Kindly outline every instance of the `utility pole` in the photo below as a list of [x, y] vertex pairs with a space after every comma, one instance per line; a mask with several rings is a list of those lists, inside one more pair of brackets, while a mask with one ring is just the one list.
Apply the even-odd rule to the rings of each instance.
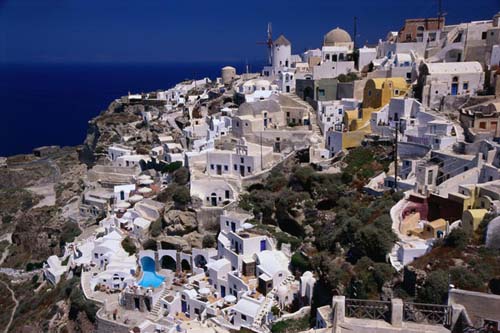
[[356, 49], [357, 43], [356, 44], [357, 36], [357, 16], [354, 16], [354, 22], [353, 37], [354, 45], [354, 49]]
[[399, 124], [399, 120], [395, 125], [396, 132], [395, 133], [395, 137], [394, 156], [394, 173], [395, 171], [394, 180], [395, 178], [394, 186], [394, 190], [397, 191], [397, 185], [398, 165], [397, 153], [398, 147], [398, 140]]
[[260, 132], [260, 155], [261, 155], [260, 157], [261, 171], [263, 170], [263, 160], [262, 145], [262, 132]]

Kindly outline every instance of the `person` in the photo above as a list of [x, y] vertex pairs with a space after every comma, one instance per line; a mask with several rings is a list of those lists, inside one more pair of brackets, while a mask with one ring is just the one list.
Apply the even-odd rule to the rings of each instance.
[[115, 308], [113, 312], [113, 320], [115, 320], [116, 322], [118, 310]]

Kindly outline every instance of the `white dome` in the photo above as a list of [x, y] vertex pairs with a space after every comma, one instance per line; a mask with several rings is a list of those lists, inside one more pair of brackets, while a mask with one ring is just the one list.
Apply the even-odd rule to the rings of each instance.
[[352, 42], [352, 40], [348, 32], [344, 30], [337, 27], [337, 28], [334, 29], [328, 32], [325, 36], [323, 45], [326, 46], [335, 46], [336, 43], [347, 43]]

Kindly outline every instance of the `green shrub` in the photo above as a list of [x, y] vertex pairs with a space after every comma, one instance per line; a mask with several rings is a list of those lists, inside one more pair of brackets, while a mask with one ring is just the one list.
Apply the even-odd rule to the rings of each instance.
[[216, 244], [216, 240], [213, 234], [205, 234], [202, 240], [202, 247], [205, 248], [214, 248]]
[[151, 250], [156, 251], [157, 249], [157, 243], [156, 241], [152, 239], [147, 239], [143, 244], [143, 248], [146, 250]]
[[81, 231], [79, 227], [76, 223], [72, 222], [68, 222], [63, 225], [62, 230], [60, 237], [60, 245], [63, 246], [67, 243], [73, 242], [75, 238], [81, 234]]
[[162, 231], [162, 219], [161, 217], [154, 221], [153, 221], [150, 227], [150, 233], [152, 237], [159, 237]]
[[301, 274], [312, 269], [311, 265], [310, 260], [306, 257], [300, 252], [296, 252], [292, 255], [291, 260], [291, 264], [292, 268], [298, 270]]
[[183, 186], [178, 186], [172, 196], [172, 198], [176, 205], [183, 207], [187, 205], [187, 204], [191, 202], [191, 198], [189, 189]]
[[469, 240], [469, 235], [464, 229], [460, 228], [455, 228], [445, 237], [445, 241], [444, 241], [446, 246], [456, 248], [460, 250], [464, 250], [467, 245]]
[[419, 302], [425, 303], [440, 304], [445, 304], [447, 298], [449, 285], [448, 272], [441, 270], [437, 270], [430, 273], [421, 289], [419, 290], [417, 300]]

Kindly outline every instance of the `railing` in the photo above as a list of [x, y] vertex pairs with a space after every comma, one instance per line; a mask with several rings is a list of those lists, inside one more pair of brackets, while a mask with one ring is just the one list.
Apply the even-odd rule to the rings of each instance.
[[391, 318], [391, 302], [389, 301], [360, 300], [357, 299], [346, 299], [345, 304], [346, 316], [349, 317], [367, 319], [380, 320], [384, 320], [390, 322]]
[[451, 323], [452, 310], [450, 306], [444, 305], [427, 304], [419, 303], [404, 302], [403, 307], [403, 320], [413, 322], [420, 323], [424, 323], [437, 325], [438, 324], [450, 327]]

